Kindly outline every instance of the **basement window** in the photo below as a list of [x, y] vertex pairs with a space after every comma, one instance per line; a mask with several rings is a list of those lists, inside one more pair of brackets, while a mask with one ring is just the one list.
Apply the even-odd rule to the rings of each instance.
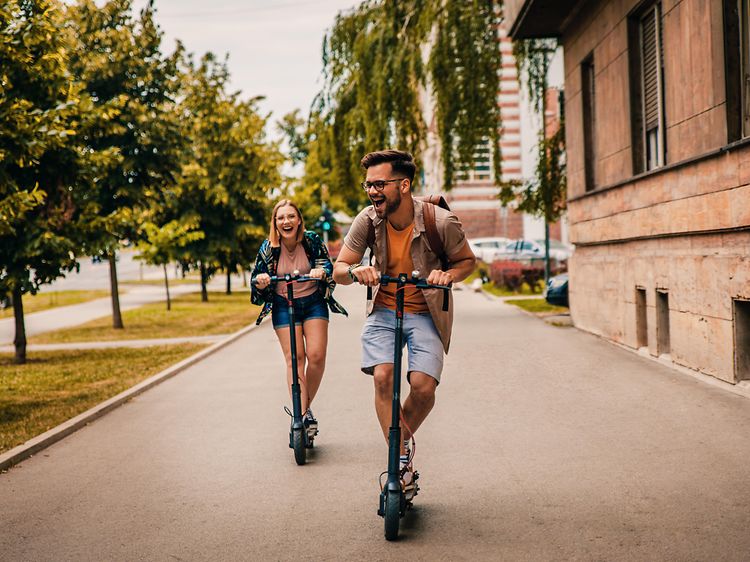
[[670, 329], [669, 304], [668, 291], [665, 289], [657, 289], [656, 294], [656, 324], [657, 346], [657, 355], [670, 354]]
[[636, 347], [639, 349], [648, 346], [647, 308], [646, 292], [645, 288], [637, 287], [636, 290], [635, 300], [636, 310]]
[[733, 299], [734, 336], [735, 381], [750, 380], [750, 300]]

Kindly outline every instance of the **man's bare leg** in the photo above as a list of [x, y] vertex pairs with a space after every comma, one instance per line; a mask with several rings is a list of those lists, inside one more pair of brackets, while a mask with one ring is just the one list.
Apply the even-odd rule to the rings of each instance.
[[411, 438], [412, 432], [416, 432], [431, 411], [435, 403], [435, 394], [437, 386], [437, 381], [432, 377], [422, 372], [414, 371], [409, 376], [411, 389], [409, 394], [403, 405], [403, 414], [405, 422], [402, 431], [402, 439], [407, 440]]
[[[402, 437], [401, 452], [404, 452], [403, 441], [411, 438], [412, 432], [416, 432], [434, 406], [437, 381], [425, 373], [415, 371], [410, 374], [411, 389], [408, 396], [403, 405], [404, 419], [409, 428], [401, 427]], [[374, 370], [375, 400], [376, 412], [385, 438], [387, 443], [392, 414], [393, 378], [393, 364], [382, 364], [376, 366]]]
[[389, 428], [391, 423], [392, 411], [393, 373], [393, 363], [375, 365], [373, 377], [375, 390], [375, 407], [377, 416], [387, 443]]

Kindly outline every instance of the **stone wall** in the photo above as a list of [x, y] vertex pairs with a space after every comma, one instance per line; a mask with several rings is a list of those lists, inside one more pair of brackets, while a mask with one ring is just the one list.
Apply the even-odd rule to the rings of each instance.
[[735, 382], [733, 340], [733, 299], [750, 300], [750, 231], [720, 234], [654, 239], [590, 247], [578, 247], [569, 265], [571, 272], [570, 292], [571, 314], [577, 327], [634, 348], [639, 348], [636, 330], [636, 288], [645, 288], [647, 309], [647, 346], [649, 354], [657, 356], [656, 290], [667, 291], [669, 306], [670, 357], [674, 362], [730, 382]]
[[[601, 1], [578, 14], [562, 36], [565, 53], [566, 126], [570, 235], [577, 249], [569, 265], [571, 312], [576, 326], [631, 347], [640, 347], [636, 327], [636, 287], [646, 290], [646, 347], [651, 355], [659, 353], [657, 342], [657, 289], [668, 293], [671, 360], [729, 382], [735, 382], [732, 298], [750, 299], [750, 142], [728, 145], [724, 67], [722, 2], [693, 0], [663, 0], [664, 98], [667, 154], [665, 167], [634, 177], [631, 137], [627, 18], [640, 0]], [[593, 192], [585, 192], [581, 63], [592, 51], [594, 55], [596, 102], [595, 184]]]

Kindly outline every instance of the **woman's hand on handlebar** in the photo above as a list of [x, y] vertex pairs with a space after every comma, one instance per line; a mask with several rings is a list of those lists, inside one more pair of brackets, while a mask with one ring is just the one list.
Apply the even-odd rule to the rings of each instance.
[[326, 273], [324, 269], [320, 268], [314, 268], [309, 272], [307, 276], [313, 278], [318, 279], [322, 279], [324, 278]]
[[257, 288], [261, 290], [264, 289], [270, 285], [271, 279], [268, 274], [263, 273], [256, 276], [255, 280], [255, 284]]
[[373, 266], [360, 266], [351, 270], [351, 275], [356, 278], [356, 281], [367, 286], [377, 286], [380, 282], [380, 273]]
[[448, 286], [455, 281], [452, 273], [440, 270], [433, 270], [429, 275], [426, 280], [428, 284], [437, 285]]

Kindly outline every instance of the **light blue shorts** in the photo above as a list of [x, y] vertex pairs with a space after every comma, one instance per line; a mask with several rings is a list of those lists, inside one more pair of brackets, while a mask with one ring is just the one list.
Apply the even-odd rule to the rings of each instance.
[[[444, 361], [443, 345], [429, 313], [416, 314], [404, 313], [403, 340], [408, 349], [408, 371], [407, 378], [412, 371], [422, 372], [432, 377], [439, 383]], [[395, 328], [396, 315], [394, 310], [378, 307], [367, 317], [362, 333], [362, 372], [372, 375], [377, 364], [394, 364]]]

